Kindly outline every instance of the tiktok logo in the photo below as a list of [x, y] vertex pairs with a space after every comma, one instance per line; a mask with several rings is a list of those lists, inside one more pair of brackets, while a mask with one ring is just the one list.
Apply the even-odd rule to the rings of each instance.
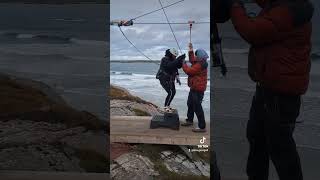
[[201, 140], [200, 138], [200, 143], [203, 144], [205, 143], [206, 138], [204, 136]]

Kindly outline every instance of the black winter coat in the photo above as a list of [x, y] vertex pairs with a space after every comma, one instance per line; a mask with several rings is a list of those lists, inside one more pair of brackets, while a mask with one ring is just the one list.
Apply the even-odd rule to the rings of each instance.
[[159, 79], [162, 80], [174, 80], [176, 76], [177, 75], [179, 74], [178, 71], [182, 66], [182, 61], [179, 59], [172, 60], [170, 57], [166, 56], [162, 58], [160, 66], [160, 74]]

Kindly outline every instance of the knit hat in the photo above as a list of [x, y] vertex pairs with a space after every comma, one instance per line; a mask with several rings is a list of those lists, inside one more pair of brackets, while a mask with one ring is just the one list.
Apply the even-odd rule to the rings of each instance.
[[209, 57], [205, 50], [201, 49], [197, 49], [195, 52], [196, 57], [203, 60], [207, 60]]

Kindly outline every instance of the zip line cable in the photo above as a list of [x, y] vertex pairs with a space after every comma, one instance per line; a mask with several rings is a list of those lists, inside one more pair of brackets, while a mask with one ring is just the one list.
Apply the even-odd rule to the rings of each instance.
[[125, 34], [121, 28], [121, 26], [118, 26], [120, 31], [125, 38], [138, 52], [149, 60], [152, 61], [152, 62], [157, 64], [158, 65], [160, 64], [156, 62], [150, 58], [145, 54], [138, 48], [133, 44]]
[[167, 21], [172, 33], [177, 44], [181, 54], [182, 54], [182, 51], [179, 44], [174, 32], [169, 20], [169, 19], [166, 13], [163, 5], [162, 4], [161, 0], [158, 0], [162, 8], [162, 9]]
[[[134, 24], [144, 24], [146, 25], [151, 24], [151, 25], [155, 24], [159, 24], [163, 25], [162, 24], [166, 25], [167, 24], [176, 25], [180, 25], [180, 24], [182, 25], [187, 24], [191, 24], [187, 22], [172, 22], [168, 23], [164, 22], [137, 22], [137, 23], [135, 22]], [[195, 23], [191, 23], [194, 24], [210, 24], [210, 22], [193, 22]]]
[[131, 19], [131, 20], [135, 20], [144, 16], [151, 14], [155, 12], [160, 11], [164, 8], [167, 8], [179, 3], [184, 1], [185, 0], [181, 0], [179, 1], [178, 1], [169, 5], [165, 6], [162, 8], [149, 12], [136, 17]]
[[[160, 22], [142, 22], [134, 23], [135, 24], [168, 24], [172, 33], [177, 44], [181, 54], [182, 54], [182, 51], [171, 25], [178, 24], [190, 24], [190, 22], [186, 23], [182, 22], [170, 22], [168, 17], [164, 9], [174, 5], [184, 1], [185, 0], [181, 0], [166, 6], [163, 6], [161, 2], [161, 0], [159, 0], [159, 2], [161, 6], [161, 8], [147, 13], [141, 15], [134, 18], [130, 19], [131, 23], [130, 25], [133, 25], [133, 19], [134, 20], [158, 11], [163, 10], [163, 12], [166, 18], [167, 22], [168, 23]], [[113, 23], [111, 23], [111, 25], [114, 25], [114, 23], [117, 23], [120, 31], [124, 37], [139, 53], [152, 62], [157, 64], [157, 65], [161, 64], [153, 60], [144, 53], [126, 36], [121, 27], [122, 25], [122, 24], [115, 22]], [[193, 21], [192, 24], [208, 24], [211, 22], [197, 22]], [[191, 34], [189, 35], [191, 36]], [[191, 39], [191, 37], [189, 38]]]

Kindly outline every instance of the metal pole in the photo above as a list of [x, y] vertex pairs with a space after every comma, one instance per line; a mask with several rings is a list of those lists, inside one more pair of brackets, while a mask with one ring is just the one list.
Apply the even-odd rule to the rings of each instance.
[[190, 28], [190, 44], [192, 41], [192, 27], [195, 22], [196, 21], [188, 21]]

